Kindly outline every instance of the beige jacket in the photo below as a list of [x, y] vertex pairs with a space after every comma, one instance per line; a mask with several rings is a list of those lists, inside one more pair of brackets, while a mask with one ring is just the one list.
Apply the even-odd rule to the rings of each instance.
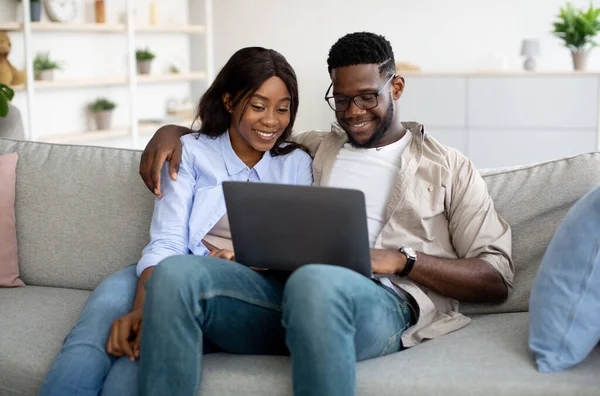
[[[514, 268], [511, 257], [511, 228], [496, 212], [485, 183], [471, 162], [457, 150], [445, 146], [426, 134], [422, 125], [411, 122], [402, 124], [413, 133], [413, 138], [409, 148], [403, 152], [402, 167], [399, 172], [385, 211], [387, 221], [376, 242], [375, 248], [399, 248], [404, 245], [429, 255], [449, 259], [478, 257], [486, 261], [498, 271], [508, 286], [512, 287]], [[412, 295], [419, 305], [420, 314], [418, 322], [403, 334], [402, 340], [405, 347], [413, 346], [425, 339], [435, 338], [465, 326], [471, 320], [458, 312], [458, 301], [440, 295], [406, 278], [394, 277], [392, 282]], [[313, 168], [315, 185], [326, 186], [338, 153], [347, 140], [346, 134], [339, 126], [334, 125], [331, 132], [311, 132], [295, 135], [294, 140], [307, 146], [314, 157]]]

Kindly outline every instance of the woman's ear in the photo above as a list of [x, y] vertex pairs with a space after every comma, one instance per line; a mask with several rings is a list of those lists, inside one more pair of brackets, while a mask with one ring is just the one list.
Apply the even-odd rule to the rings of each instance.
[[222, 98], [223, 103], [226, 109], [229, 113], [232, 113], [233, 109], [232, 110], [231, 100], [231, 96], [229, 93], [225, 93]]

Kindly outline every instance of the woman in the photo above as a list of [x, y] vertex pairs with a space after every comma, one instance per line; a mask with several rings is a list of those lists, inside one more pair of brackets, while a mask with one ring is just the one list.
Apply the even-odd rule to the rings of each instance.
[[[151, 241], [145, 249], [137, 266], [129, 266], [108, 278], [92, 293], [75, 326], [66, 339], [40, 391], [40, 395], [119, 395], [138, 394], [138, 363], [146, 282], [157, 264], [169, 257], [179, 255], [205, 256], [233, 260], [234, 256], [221, 185], [223, 181], [244, 181], [311, 185], [312, 181], [311, 158], [299, 145], [285, 143], [291, 133], [298, 107], [298, 88], [294, 71], [282, 55], [272, 50], [253, 47], [240, 50], [231, 57], [200, 101], [198, 113], [202, 125], [198, 133], [182, 137], [182, 161], [177, 180], [164, 177], [160, 200], [156, 200], [151, 229]], [[259, 275], [270, 281], [277, 282], [268, 272]]]

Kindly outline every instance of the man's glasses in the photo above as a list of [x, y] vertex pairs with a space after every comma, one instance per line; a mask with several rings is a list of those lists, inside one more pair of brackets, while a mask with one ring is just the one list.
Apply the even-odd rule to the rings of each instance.
[[344, 112], [348, 110], [352, 101], [358, 107], [365, 110], [369, 110], [378, 106], [378, 97], [390, 81], [392, 81], [396, 76], [394, 73], [383, 85], [376, 93], [362, 93], [354, 96], [338, 95], [328, 96], [330, 90], [331, 90], [333, 83], [331, 83], [326, 93], [325, 98], [331, 109], [337, 112]]

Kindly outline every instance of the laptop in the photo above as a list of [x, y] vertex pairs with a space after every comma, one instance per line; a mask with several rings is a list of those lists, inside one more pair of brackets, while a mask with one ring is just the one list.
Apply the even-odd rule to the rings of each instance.
[[223, 187], [236, 261], [247, 266], [292, 272], [304, 264], [326, 264], [346, 267], [370, 278], [372, 274], [364, 193], [357, 190], [323, 187], [244, 182], [223, 182]]

